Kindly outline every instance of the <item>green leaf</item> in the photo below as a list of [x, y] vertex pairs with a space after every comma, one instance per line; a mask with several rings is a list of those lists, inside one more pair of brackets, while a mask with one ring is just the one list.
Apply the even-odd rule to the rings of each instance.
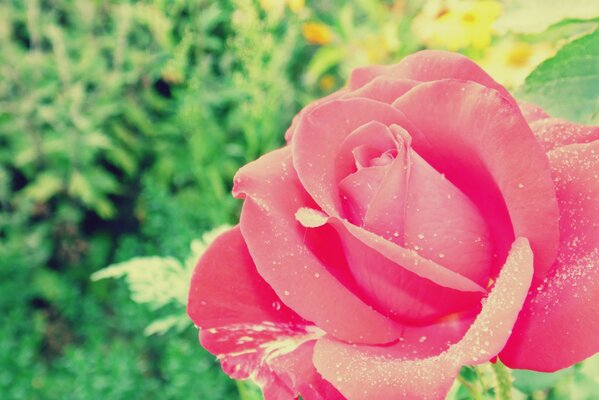
[[311, 60], [307, 68], [305, 79], [308, 84], [314, 84], [317, 80], [320, 77], [330, 69], [337, 65], [347, 56], [347, 52], [345, 48], [334, 46], [320, 47]]
[[530, 34], [541, 33], [551, 26], [567, 19], [589, 20], [599, 17], [599, 2], [595, 0], [574, 0], [565, 2], [559, 1], [533, 0], [513, 0], [508, 2], [502, 14], [495, 24], [495, 28], [501, 33], [509, 31], [516, 33]]
[[541, 390], [545, 390], [554, 386], [561, 380], [572, 374], [573, 370], [570, 368], [551, 373], [547, 373], [525, 370], [512, 370], [512, 375], [515, 377], [514, 386], [521, 391], [525, 393], [531, 394], [534, 392]]
[[239, 391], [240, 400], [261, 400], [263, 399], [261, 391], [259, 387], [250, 380], [246, 380], [242, 381], [236, 381], [237, 386]]
[[545, 61], [527, 77], [524, 87], [520, 90], [519, 95], [522, 99], [539, 105], [553, 116], [572, 120], [581, 123], [594, 124], [599, 123], [599, 29], [592, 33], [576, 40], [566, 45], [552, 58]]
[[39, 202], [45, 202], [62, 190], [63, 186], [62, 179], [50, 172], [40, 174], [35, 180], [24, 189], [23, 194], [26, 198], [32, 199]]

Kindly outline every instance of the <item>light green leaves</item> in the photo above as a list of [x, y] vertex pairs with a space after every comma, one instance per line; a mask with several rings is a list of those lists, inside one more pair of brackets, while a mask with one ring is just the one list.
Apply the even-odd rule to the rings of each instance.
[[178, 311], [163, 318], [156, 320], [146, 327], [145, 334], [149, 335], [157, 333], [161, 334], [173, 328], [183, 329], [191, 323], [185, 313], [187, 301], [187, 295], [192, 272], [198, 260], [212, 241], [221, 233], [231, 227], [223, 225], [203, 235], [201, 240], [192, 240], [190, 255], [184, 263], [172, 257], [137, 257], [121, 263], [114, 264], [96, 272], [91, 276], [91, 280], [99, 280], [109, 278], [124, 278], [131, 292], [131, 299], [138, 303], [145, 304], [155, 310], [171, 305], [175, 305]]
[[557, 384], [561, 380], [574, 372], [570, 369], [565, 369], [552, 373], [544, 373], [526, 370], [513, 370], [512, 373], [515, 379], [514, 386], [524, 393], [533, 393], [542, 390], [546, 390]]
[[595, 398], [597, 393], [599, 393], [599, 356], [596, 355], [575, 366], [552, 373], [546, 373], [524, 370], [512, 370], [512, 374], [515, 378], [514, 385], [521, 393], [540, 399], [557, 399], [566, 398], [574, 400], [585, 400]]
[[520, 93], [520, 98], [539, 105], [552, 116], [569, 119], [580, 123], [595, 124], [599, 123], [599, 29], [592, 33], [576, 40], [566, 45], [552, 58], [545, 61], [527, 77], [524, 87]]
[[124, 277], [131, 291], [131, 296], [134, 301], [141, 304], [147, 304], [152, 308], [157, 309], [173, 302], [183, 305], [186, 303], [186, 295], [189, 273], [179, 261], [171, 257], [137, 257], [122, 263], [114, 264], [91, 275], [93, 280]]
[[237, 386], [239, 392], [240, 400], [261, 400], [263, 399], [261, 391], [259, 387], [254, 383], [250, 380], [244, 380], [242, 381], [236, 381]]

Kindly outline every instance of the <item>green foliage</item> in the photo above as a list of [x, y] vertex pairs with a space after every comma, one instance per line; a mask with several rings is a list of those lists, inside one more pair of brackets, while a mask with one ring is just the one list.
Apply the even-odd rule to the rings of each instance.
[[538, 391], [546, 390], [557, 384], [562, 379], [563, 379], [573, 372], [569, 369], [565, 369], [554, 373], [543, 373], [526, 370], [514, 370], [513, 375], [515, 379], [514, 386], [522, 392], [532, 394]]
[[599, 74], [599, 29], [566, 45], [552, 58], [542, 63], [527, 79], [524, 87], [521, 92], [523, 98], [541, 106], [552, 115], [583, 123], [594, 124], [599, 123]]
[[238, 387], [240, 400], [262, 400], [262, 395], [261, 391], [255, 384], [250, 381], [236, 381]]

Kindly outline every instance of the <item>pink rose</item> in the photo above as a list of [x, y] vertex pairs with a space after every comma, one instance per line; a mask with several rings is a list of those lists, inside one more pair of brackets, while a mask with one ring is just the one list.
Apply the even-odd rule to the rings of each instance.
[[262, 386], [266, 399], [364, 399], [443, 398], [462, 365], [483, 363], [497, 356], [510, 367], [552, 372], [578, 362], [599, 351], [599, 269], [597, 265], [599, 240], [599, 129], [552, 118], [536, 107], [519, 105], [510, 94], [470, 60], [458, 54], [423, 50], [392, 66], [375, 66], [354, 70], [347, 87], [302, 109], [287, 133], [288, 144], [241, 168], [235, 178], [234, 195], [245, 199], [239, 225], [219, 237], [200, 260], [190, 286], [188, 313], [200, 329], [200, 343], [219, 359], [225, 372], [235, 379], [253, 378]]

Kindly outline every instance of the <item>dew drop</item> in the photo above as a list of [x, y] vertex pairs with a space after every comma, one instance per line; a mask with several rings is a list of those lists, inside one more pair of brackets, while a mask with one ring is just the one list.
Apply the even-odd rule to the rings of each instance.
[[289, 296], [290, 294], [290, 292], [286, 290], [284, 291], [284, 295]]
[[281, 308], [281, 304], [277, 301], [276, 301], [272, 303], [272, 307], [277, 311], [279, 311]]

